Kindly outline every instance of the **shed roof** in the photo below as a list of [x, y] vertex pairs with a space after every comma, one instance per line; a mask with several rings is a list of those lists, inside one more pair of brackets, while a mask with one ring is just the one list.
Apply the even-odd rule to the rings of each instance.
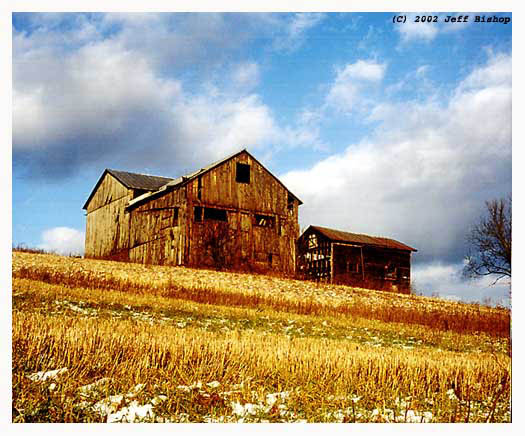
[[128, 188], [137, 189], [152, 190], [156, 190], [167, 183], [173, 180], [172, 178], [157, 176], [135, 173], [120, 171], [112, 169], [105, 170], [112, 175]]
[[91, 192], [82, 209], [86, 209], [88, 204], [102, 182], [106, 174], [110, 174], [114, 177], [127, 188], [134, 189], [138, 189], [150, 191], [154, 191], [165, 185], [167, 183], [173, 180], [172, 178], [135, 173], [110, 169], [105, 169], [105, 170], [99, 179], [97, 183]]
[[313, 229], [332, 241], [337, 242], [343, 242], [361, 245], [368, 245], [401, 250], [417, 251], [418, 250], [398, 241], [389, 238], [372, 236], [361, 234], [352, 233], [344, 231], [311, 225], [303, 234], [305, 234], [309, 229]]

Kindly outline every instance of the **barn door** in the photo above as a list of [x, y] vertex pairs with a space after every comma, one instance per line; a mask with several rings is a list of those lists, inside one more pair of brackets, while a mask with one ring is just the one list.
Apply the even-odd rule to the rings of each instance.
[[240, 217], [240, 225], [241, 235], [240, 254], [242, 261], [248, 261], [253, 253], [252, 240], [252, 220], [250, 214], [241, 212]]

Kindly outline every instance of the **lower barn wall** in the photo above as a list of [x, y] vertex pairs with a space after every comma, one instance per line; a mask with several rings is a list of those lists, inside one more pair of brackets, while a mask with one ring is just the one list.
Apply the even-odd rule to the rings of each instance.
[[333, 283], [341, 284], [345, 284], [367, 288], [385, 290], [391, 290], [406, 293], [410, 293], [410, 252], [384, 249], [372, 247], [363, 247], [361, 260], [361, 249], [356, 247], [349, 247], [334, 245], [334, 252]]
[[129, 215], [124, 209], [130, 197], [123, 197], [88, 213], [87, 216], [85, 246], [85, 257], [90, 258], [113, 258], [121, 256], [127, 257], [130, 224], [129, 219]]
[[183, 265], [185, 260], [185, 245], [187, 210], [185, 203], [181, 201], [181, 196], [178, 191], [174, 191], [129, 210], [130, 226], [129, 260], [138, 263], [168, 265]]
[[[198, 202], [186, 202], [183, 187], [130, 210], [129, 251], [129, 261], [140, 263], [168, 265], [179, 265], [264, 273], [273, 272], [283, 275], [292, 276], [295, 272], [295, 242], [298, 235], [298, 226], [292, 219], [274, 214], [265, 214], [273, 219], [271, 226], [266, 227], [258, 225], [258, 214], [251, 211], [244, 211]], [[204, 209], [220, 210], [219, 216], [211, 216]], [[196, 219], [196, 208], [200, 208], [200, 220]]]
[[227, 221], [208, 219], [203, 219], [199, 222], [192, 219], [188, 226], [188, 252], [187, 265], [197, 267], [201, 266], [213, 268], [264, 273], [273, 272], [289, 276], [295, 275], [295, 240], [297, 233], [284, 218], [273, 216], [274, 221], [271, 227], [257, 226], [256, 214], [246, 211], [227, 210]]

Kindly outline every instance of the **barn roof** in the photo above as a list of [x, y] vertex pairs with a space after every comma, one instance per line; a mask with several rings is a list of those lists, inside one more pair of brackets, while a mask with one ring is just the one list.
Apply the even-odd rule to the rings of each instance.
[[202, 175], [226, 162], [242, 153], [246, 153], [263, 168], [282, 186], [296, 199], [297, 199], [300, 205], [304, 203], [296, 196], [273, 174], [252, 155], [245, 149], [243, 149], [224, 158], [187, 175], [175, 179], [171, 179], [166, 183], [153, 192], [146, 193], [130, 201], [128, 207], [134, 206], [162, 194], [162, 193], [171, 188], [173, 188], [181, 184], [186, 183]]
[[105, 169], [84, 205], [82, 209], [86, 209], [88, 204], [102, 182], [106, 174], [110, 174], [114, 177], [127, 188], [134, 189], [138, 189], [150, 191], [154, 191], [165, 185], [167, 183], [173, 180], [172, 178], [135, 173], [110, 169]]
[[116, 178], [124, 185], [129, 188], [135, 189], [156, 190], [167, 183], [174, 179], [170, 178], [129, 172], [115, 170], [111, 169], [107, 169], [107, 171]]
[[305, 234], [310, 228], [334, 242], [343, 242], [361, 245], [368, 245], [401, 250], [417, 251], [418, 250], [398, 241], [388, 238], [372, 236], [347, 232], [339, 230], [316, 226], [311, 225], [303, 234]]

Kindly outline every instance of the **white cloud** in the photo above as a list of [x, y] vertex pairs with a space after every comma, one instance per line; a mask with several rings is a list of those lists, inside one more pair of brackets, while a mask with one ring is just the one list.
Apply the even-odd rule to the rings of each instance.
[[362, 91], [371, 83], [375, 83], [379, 82], [383, 79], [386, 68], [386, 64], [382, 64], [372, 60], [358, 60], [357, 62], [347, 65], [343, 68], [337, 71], [336, 77], [326, 97], [326, 105], [335, 109], [349, 112], [354, 110], [358, 107], [364, 105], [366, 101], [363, 97]]
[[324, 19], [324, 14], [154, 14], [28, 14], [24, 19], [28, 22], [23, 31], [13, 30], [13, 162], [34, 176], [65, 177], [80, 168], [103, 161], [107, 164], [113, 161], [129, 168], [141, 167], [146, 155], [150, 166], [170, 173], [190, 169], [242, 147], [272, 147], [271, 141], [303, 146], [317, 139], [317, 133], [304, 128], [300, 123], [296, 126], [278, 126], [269, 108], [254, 91], [259, 84], [260, 74], [258, 63], [233, 59], [232, 53], [236, 53], [255, 36], [269, 39], [285, 50], [293, 50], [303, 43], [308, 31]]
[[338, 73], [336, 81], [340, 81], [343, 82], [354, 79], [361, 79], [376, 82], [382, 80], [384, 76], [386, 65], [378, 63], [374, 61], [359, 60], [353, 64], [348, 64], [343, 70]]
[[392, 237], [420, 249], [415, 258], [425, 262], [438, 258], [451, 262], [458, 262], [464, 254], [464, 239], [468, 228], [482, 212], [485, 200], [507, 194], [511, 186], [511, 83], [498, 78], [507, 77], [506, 69], [510, 69], [510, 55], [499, 55], [490, 58], [487, 64], [476, 69], [461, 82], [447, 102], [433, 97], [424, 102], [384, 103], [376, 106], [369, 117], [380, 125], [371, 136], [358, 143], [350, 144], [345, 151], [326, 158], [309, 169], [289, 172], [282, 177], [283, 182], [304, 201], [300, 214], [301, 225], [316, 224], [355, 232]]
[[200, 153], [210, 158], [217, 159], [242, 147], [260, 147], [276, 137], [278, 129], [268, 108], [262, 103], [256, 95], [250, 95], [236, 99], [226, 99], [225, 96], [220, 95], [215, 98], [204, 96], [193, 98], [181, 103], [177, 108], [179, 127], [179, 132], [185, 143], [198, 147]]
[[274, 47], [279, 50], [290, 51], [296, 50], [305, 40], [307, 32], [321, 22], [325, 17], [325, 15], [320, 13], [298, 13], [293, 15], [291, 20], [287, 21], [285, 26], [283, 32], [279, 32], [274, 41]]
[[430, 68], [430, 66], [428, 65], [423, 65], [419, 67], [418, 67], [415, 74], [416, 74], [416, 77], [424, 77]]
[[228, 86], [223, 90], [212, 85], [190, 93], [176, 78], [162, 77], [155, 71], [149, 58], [138, 51], [125, 49], [120, 41], [109, 39], [86, 45], [58, 56], [54, 49], [42, 49], [33, 36], [18, 35], [17, 45], [24, 48], [15, 51], [13, 67], [13, 148], [15, 161], [23, 161], [26, 168], [33, 170], [34, 175], [43, 174], [56, 177], [65, 176], [77, 168], [103, 160], [118, 159], [120, 165], [141, 165], [147, 155], [149, 165], [176, 172], [173, 162], [185, 169], [194, 167], [243, 147], [259, 147], [265, 145], [284, 131], [277, 126], [269, 109], [251, 89], [257, 84], [259, 73], [257, 64], [248, 62], [235, 65], [233, 72], [236, 83], [233, 89]]
[[279, 126], [269, 108], [254, 91], [260, 80], [259, 65], [251, 61], [232, 61], [232, 54], [256, 35], [278, 42], [286, 50], [298, 48], [308, 31], [325, 17], [321, 14], [129, 14], [39, 14], [27, 16], [29, 31], [13, 31], [13, 162], [36, 177], [62, 178], [83, 167], [104, 161], [107, 166], [112, 161], [129, 168], [141, 167], [146, 156], [150, 166], [170, 174], [191, 169], [242, 147], [270, 148], [278, 142], [302, 146], [317, 139], [317, 132], [299, 123], [295, 126]]
[[111, 136], [126, 129], [134, 130], [131, 124], [135, 122], [139, 115], [148, 111], [164, 113], [169, 110], [169, 101], [180, 96], [180, 87], [177, 82], [157, 79], [144, 60], [131, 53], [122, 51], [112, 43], [102, 43], [95, 45], [83, 47], [66, 58], [42, 57], [40, 53], [27, 52], [22, 59], [17, 58], [14, 64], [13, 117], [13, 139], [15, 150], [53, 147], [62, 142], [93, 133], [99, 136]]
[[41, 237], [42, 241], [38, 248], [64, 255], [82, 255], [84, 251], [85, 236], [84, 232], [79, 231], [75, 229], [66, 227], [54, 227], [43, 232]]
[[398, 24], [395, 28], [400, 34], [401, 38], [401, 42], [407, 42], [417, 40], [431, 41], [436, 37], [439, 31], [437, 24], [431, 21], [421, 22], [423, 21], [416, 22], [416, 16], [426, 16], [429, 14], [413, 13], [401, 15], [406, 15], [406, 22]]
[[232, 79], [236, 86], [243, 90], [250, 90], [256, 87], [259, 83], [260, 75], [258, 65], [254, 62], [245, 62], [238, 65], [234, 70], [232, 75]]
[[506, 306], [510, 305], [510, 292], [509, 284], [503, 280], [495, 284], [493, 277], [483, 277], [476, 280], [465, 280], [462, 276], [463, 264], [446, 264], [439, 262], [433, 262], [413, 266], [412, 271], [412, 280], [417, 292], [426, 295], [437, 295], [442, 298], [458, 301], [470, 302], [474, 301], [483, 302], [489, 302], [492, 304], [502, 304]]
[[497, 87], [510, 88], [512, 85], [512, 57], [502, 53], [496, 54], [489, 50], [488, 53], [489, 59], [486, 66], [475, 70], [464, 80], [462, 82], [458, 88], [458, 92], [464, 92], [470, 90], [477, 90], [489, 87]]
[[[397, 24], [396, 29], [400, 35], [401, 40], [401, 44], [417, 41], [429, 42], [435, 39], [441, 33], [450, 33], [462, 31], [473, 22], [473, 18], [470, 14], [468, 22], [463, 22], [465, 13], [445, 14], [447, 13], [403, 13], [406, 17], [406, 22]], [[449, 18], [457, 20], [454, 22], [450, 21]], [[419, 17], [418, 21], [416, 23], [416, 17]]]

